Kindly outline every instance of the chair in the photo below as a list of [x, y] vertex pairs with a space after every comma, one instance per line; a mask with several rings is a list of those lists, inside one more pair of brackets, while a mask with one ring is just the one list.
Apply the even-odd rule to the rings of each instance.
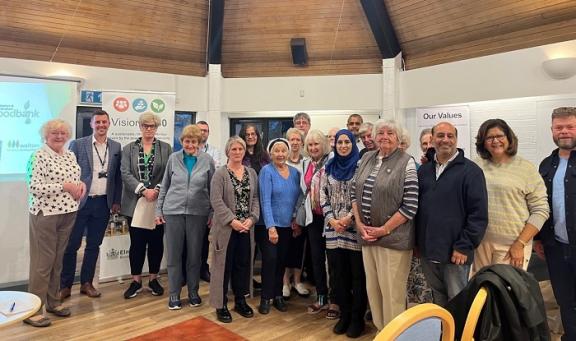
[[[429, 303], [425, 303], [412, 307], [396, 317], [381, 330], [373, 341], [390, 341], [397, 340], [400, 336], [402, 339], [415, 341], [432, 340], [436, 341], [439, 339], [433, 335], [442, 335], [441, 341], [453, 341], [455, 337], [455, 323], [451, 314], [445, 309], [435, 304]], [[425, 335], [424, 337], [420, 336], [409, 336], [403, 333], [409, 333], [414, 334], [413, 332], [422, 329], [420, 334]], [[441, 323], [441, 332], [435, 324], [432, 328], [430, 322], [437, 322], [439, 319]]]
[[487, 299], [488, 292], [486, 288], [482, 287], [478, 292], [475, 297], [470, 307], [463, 330], [462, 334], [461, 341], [474, 341], [474, 333], [481, 313]]

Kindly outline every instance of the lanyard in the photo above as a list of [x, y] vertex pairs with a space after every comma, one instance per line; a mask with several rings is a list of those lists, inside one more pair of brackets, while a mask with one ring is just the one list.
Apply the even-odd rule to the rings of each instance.
[[105, 151], [104, 158], [101, 157], [95, 142], [93, 142], [94, 147], [100, 163], [102, 168], [102, 170], [104, 170], [104, 166], [106, 161], [108, 149], [108, 145], [106, 142], [106, 147]]

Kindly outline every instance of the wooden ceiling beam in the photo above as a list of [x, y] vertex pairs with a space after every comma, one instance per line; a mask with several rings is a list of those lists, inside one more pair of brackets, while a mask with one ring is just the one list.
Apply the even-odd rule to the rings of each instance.
[[209, 28], [208, 49], [207, 51], [209, 64], [221, 64], [222, 54], [223, 21], [224, 17], [225, 0], [210, 0], [209, 17]]
[[362, 7], [380, 51], [381, 55], [383, 59], [392, 58], [399, 54], [401, 51], [400, 45], [383, 0], [361, 0]]

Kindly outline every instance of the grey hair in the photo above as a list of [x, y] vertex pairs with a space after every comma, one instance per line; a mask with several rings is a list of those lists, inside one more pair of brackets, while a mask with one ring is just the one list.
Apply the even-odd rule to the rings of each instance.
[[300, 130], [292, 127], [287, 130], [285, 135], [287, 140], [289, 140], [290, 136], [294, 134], [298, 134], [303, 142], [304, 140], [304, 136]]
[[419, 141], [421, 142], [423, 137], [428, 134], [432, 135], [432, 129], [430, 128], [426, 128], [424, 129], [420, 132]]
[[403, 128], [402, 130], [402, 134], [400, 138], [400, 143], [403, 143], [407, 146], [404, 148], [408, 149], [410, 147], [411, 143], [411, 138], [409, 133], [407, 129]]
[[300, 119], [304, 119], [308, 121], [309, 124], [311, 124], [311, 119], [309, 115], [307, 113], [303, 112], [298, 112], [293, 118], [293, 123], [295, 124], [296, 121]]
[[377, 134], [377, 131], [383, 128], [387, 128], [395, 132], [396, 135], [400, 144], [401, 140], [401, 139], [403, 128], [400, 123], [393, 119], [378, 119], [374, 124], [372, 135], [374, 138]]
[[229, 154], [229, 152], [233, 144], [237, 143], [240, 144], [246, 151], [246, 145], [245, 141], [241, 138], [238, 136], [236, 135], [229, 138], [225, 145], [225, 154], [228, 158]]
[[359, 135], [363, 135], [369, 132], [372, 132], [374, 124], [373, 126], [373, 124], [369, 122], [365, 122], [364, 124], [363, 122], [359, 130]]
[[49, 133], [54, 130], [61, 128], [64, 128], [67, 134], [67, 140], [71, 139], [72, 134], [72, 130], [71, 126], [67, 121], [60, 119], [56, 118], [58, 119], [54, 119], [47, 121], [41, 126], [40, 133], [44, 141], [46, 141]]
[[140, 114], [138, 122], [140, 126], [141, 126], [147, 122], [151, 122], [150, 121], [154, 122], [154, 123], [156, 127], [160, 126], [161, 122], [161, 120], [159, 116], [151, 112], [145, 112], [145, 113]]
[[331, 150], [330, 142], [329, 139], [319, 130], [316, 129], [309, 131], [305, 139], [304, 146], [305, 151], [309, 155], [308, 147], [308, 143], [311, 141], [315, 141], [319, 143], [321, 145], [322, 149], [322, 154], [325, 155], [329, 154]]

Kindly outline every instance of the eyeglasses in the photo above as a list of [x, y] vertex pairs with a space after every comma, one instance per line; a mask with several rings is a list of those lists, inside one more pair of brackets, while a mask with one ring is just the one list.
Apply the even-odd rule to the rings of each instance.
[[490, 143], [496, 140], [500, 141], [501, 143], [506, 137], [506, 135], [501, 134], [499, 135], [487, 136], [485, 139], [485, 141]]
[[150, 124], [142, 124], [141, 127], [142, 129], [146, 130], [148, 129], [153, 130], [157, 129], [157, 126], [153, 124], [152, 125]]

